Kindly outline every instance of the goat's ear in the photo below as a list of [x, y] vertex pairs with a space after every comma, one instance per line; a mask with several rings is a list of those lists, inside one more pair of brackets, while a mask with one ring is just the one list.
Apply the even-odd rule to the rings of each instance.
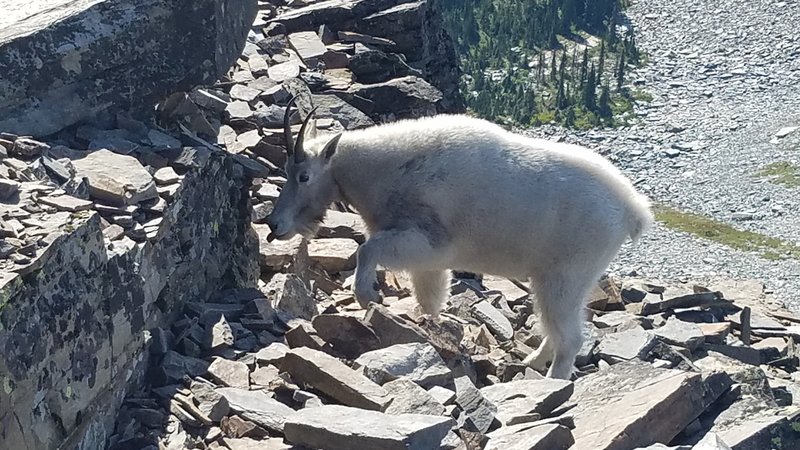
[[306, 137], [308, 141], [317, 137], [317, 123], [316, 119], [312, 119], [310, 123], [309, 124], [309, 128], [306, 133]]
[[339, 133], [330, 140], [325, 146], [322, 151], [326, 162], [333, 156], [337, 149], [339, 141], [343, 133]]

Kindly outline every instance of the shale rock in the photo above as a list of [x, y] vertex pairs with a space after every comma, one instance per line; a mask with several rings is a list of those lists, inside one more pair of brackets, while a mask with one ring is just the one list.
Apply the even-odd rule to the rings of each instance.
[[415, 414], [390, 415], [378, 412], [333, 405], [328, 405], [315, 408], [309, 408], [299, 411], [288, 418], [285, 427], [286, 438], [289, 442], [315, 448], [323, 448], [331, 450], [349, 450], [360, 448], [375, 450], [426, 450], [437, 448], [455, 421], [446, 417]]

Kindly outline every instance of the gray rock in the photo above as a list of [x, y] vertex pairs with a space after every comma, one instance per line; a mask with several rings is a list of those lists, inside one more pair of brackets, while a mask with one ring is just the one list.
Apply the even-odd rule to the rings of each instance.
[[130, 205], [159, 196], [153, 178], [137, 159], [130, 156], [117, 154], [106, 150], [98, 150], [72, 162], [78, 177], [84, 177], [88, 179], [90, 195], [94, 198], [115, 205]]
[[354, 213], [341, 212], [334, 210], [328, 210], [322, 223], [318, 231], [318, 236], [324, 238], [342, 238], [355, 240], [359, 244], [364, 242], [366, 238], [366, 226], [360, 216]]
[[455, 377], [456, 399], [456, 403], [464, 412], [469, 422], [475, 430], [481, 433], [486, 433], [494, 422], [497, 408], [493, 403], [486, 399], [467, 376]]
[[280, 378], [280, 374], [279, 370], [273, 366], [267, 366], [265, 367], [259, 367], [253, 371], [250, 375], [250, 381], [252, 385], [269, 387], [273, 385], [271, 384]]
[[285, 333], [285, 339], [290, 348], [307, 347], [316, 350], [321, 350], [326, 344], [316, 333], [316, 332], [310, 322], [298, 320], [292, 322], [295, 324]]
[[327, 404], [321, 407], [304, 409], [293, 414], [287, 419], [285, 429], [286, 439], [291, 443], [313, 448], [323, 448], [327, 450], [348, 450], [359, 449], [382, 450], [427, 450], [438, 448], [441, 442], [455, 422], [452, 418], [414, 414], [390, 415], [378, 412]]
[[197, 408], [213, 422], [219, 422], [223, 417], [227, 416], [230, 410], [230, 406], [226, 398], [222, 396], [219, 392], [215, 391], [209, 384], [193, 381], [191, 385], [191, 391], [197, 403]]
[[0, 179], [0, 200], [7, 201], [19, 191], [20, 184], [16, 181], [5, 179]]
[[473, 315], [490, 329], [498, 339], [505, 341], [512, 339], [514, 331], [513, 327], [509, 320], [496, 308], [487, 301], [484, 300], [477, 303], [472, 306], [473, 310]]
[[440, 386], [434, 386], [428, 389], [428, 393], [440, 403], [444, 405], [449, 405], [453, 403], [456, 398], [456, 394], [453, 390]]
[[575, 442], [569, 429], [561, 425], [555, 424], [536, 426], [526, 426], [525, 424], [509, 427], [505, 427], [488, 434], [489, 440], [484, 450], [565, 450], [571, 447]]
[[164, 357], [159, 367], [167, 376], [171, 381], [181, 381], [184, 375], [194, 376], [203, 375], [207, 370], [209, 366], [208, 362], [199, 359], [181, 355], [174, 351], [168, 351]]
[[411, 380], [402, 377], [384, 384], [383, 387], [393, 398], [392, 402], [384, 412], [388, 414], [398, 414], [411, 413], [431, 415], [443, 415], [445, 412], [445, 406], [437, 400], [427, 391]]
[[219, 321], [212, 326], [207, 341], [207, 349], [217, 349], [225, 347], [230, 347], [234, 345], [234, 334], [224, 315], [221, 315]]
[[269, 67], [268, 72], [269, 78], [277, 82], [282, 82], [299, 76], [300, 72], [300, 66], [298, 62], [293, 60], [291, 60]]
[[402, 318], [392, 313], [385, 306], [375, 303], [369, 305], [364, 321], [371, 326], [372, 329], [380, 339], [381, 345], [388, 346], [397, 344], [416, 343], [423, 343], [427, 342], [427, 333], [421, 328], [412, 322]]
[[358, 249], [358, 243], [352, 239], [340, 238], [331, 238], [327, 239], [312, 239], [308, 244], [308, 254], [310, 259], [328, 272], [332, 273], [354, 269], [356, 264], [356, 253]]
[[94, 204], [92, 201], [84, 200], [68, 195], [59, 195], [57, 196], [47, 196], [38, 198], [38, 202], [55, 208], [60, 211], [67, 211], [72, 212], [85, 211], [91, 209]]
[[385, 389], [359, 373], [349, 368], [337, 359], [322, 352], [304, 347], [293, 349], [286, 354], [281, 365], [281, 370], [289, 373], [294, 381], [303, 385], [313, 388], [345, 405], [360, 408], [374, 410], [384, 410], [390, 402], [391, 398]]
[[[397, 118], [410, 118], [433, 115], [437, 113], [437, 103], [443, 99], [442, 93], [436, 88], [420, 78], [413, 76], [406, 76], [381, 83], [365, 85], [355, 84], [347, 91], [346, 100], [366, 113], [374, 120], [380, 121], [382, 118], [390, 116]], [[355, 98], [362, 98], [371, 101], [371, 108], [363, 108], [356, 102]]]
[[576, 380], [572, 401], [581, 406], [573, 410], [575, 427], [572, 433], [575, 439], [575, 448], [589, 448], [598, 450], [641, 447], [660, 442], [669, 442], [707, 407], [716, 400], [717, 396], [710, 393], [699, 374], [675, 370], [657, 369], [643, 362], [624, 362]]
[[434, 347], [427, 343], [411, 343], [407, 344], [399, 344], [362, 354], [354, 363], [354, 367], [363, 371], [364, 375], [380, 385], [400, 377], [405, 377], [417, 383], [424, 388], [436, 385], [448, 385], [452, 380], [454, 376]]
[[698, 326], [690, 322], [684, 322], [674, 317], [670, 317], [664, 326], [654, 329], [652, 333], [666, 342], [666, 343], [679, 346], [686, 348], [690, 351], [694, 351], [698, 346], [702, 345], [705, 339], [703, 332]]
[[[128, 4], [103, 4], [76, 2], [61, 2], [56, 9], [46, 2], [27, 3], [24, 14], [11, 16], [11, 23], [5, 22], [0, 37], [0, 66], [5, 68], [0, 96], [0, 129], [22, 135], [45, 136], [89, 118], [113, 105], [125, 105], [130, 110], [144, 112], [169, 94], [196, 85], [221, 79], [240, 55], [257, 9], [256, 1], [203, 1], [194, 3], [192, 13], [205, 20], [184, 20], [186, 11], [181, 5], [169, 0]], [[175, 33], [163, 33], [168, 28]], [[50, 45], [60, 41], [63, 45]]]
[[299, 236], [293, 238], [285, 241], [281, 240], [274, 240], [271, 242], [267, 242], [267, 238], [271, 231], [267, 225], [254, 225], [253, 228], [258, 232], [260, 248], [260, 265], [266, 269], [273, 271], [281, 271], [285, 269], [297, 273], [301, 273], [308, 263], [307, 241]]
[[480, 390], [481, 394], [497, 407], [496, 417], [502, 424], [507, 425], [513, 421], [517, 422], [521, 416], [537, 414], [541, 417], [545, 417], [569, 399], [574, 389], [573, 383], [563, 380], [543, 379], [541, 380], [521, 380], [487, 386]]
[[424, 75], [419, 70], [412, 68], [397, 54], [387, 53], [377, 50], [371, 50], [365, 52], [357, 53], [350, 59], [348, 67], [353, 73], [358, 83], [368, 84], [385, 82], [392, 78], [412, 75], [420, 77]]
[[712, 432], [708, 432], [698, 443], [693, 446], [691, 450], [731, 450], [731, 447], [726, 444], [718, 434]]
[[258, 351], [255, 355], [256, 360], [260, 363], [265, 364], [271, 364], [276, 366], [280, 366], [283, 359], [286, 354], [290, 349], [284, 343], [276, 342]]
[[249, 388], [249, 369], [245, 363], [236, 361], [232, 361], [222, 358], [215, 358], [208, 368], [208, 373], [215, 379], [226, 386], [245, 389]]
[[636, 358], [643, 359], [647, 354], [655, 345], [657, 341], [655, 337], [651, 332], [640, 329], [632, 329], [621, 332], [609, 334], [603, 337], [597, 349], [599, 356], [608, 362], [613, 363], [623, 360], [630, 360]]
[[314, 105], [319, 107], [317, 115], [321, 118], [334, 118], [341, 123], [346, 130], [351, 130], [368, 127], [376, 124], [373, 120], [363, 112], [344, 100], [335, 95], [323, 94], [316, 94], [312, 96]]
[[649, 296], [643, 300], [642, 305], [641, 314], [644, 315], [658, 314], [671, 309], [680, 308], [690, 308], [720, 301], [720, 295], [716, 292], [701, 292], [697, 293], [681, 288], [668, 287], [660, 296]]
[[312, 321], [312, 325], [318, 336], [326, 342], [325, 351], [340, 357], [350, 360], [355, 359], [366, 352], [381, 348], [381, 342], [370, 327], [356, 317], [334, 314], [322, 314], [315, 317]]
[[268, 297], [272, 299], [275, 309], [285, 312], [295, 317], [301, 318], [309, 320], [318, 314], [317, 304], [315, 298], [306, 285], [299, 277], [293, 274], [286, 274], [280, 273], [274, 275], [265, 289], [267, 293]]
[[252, 391], [231, 387], [225, 387], [215, 390], [220, 394], [228, 401], [231, 410], [235, 412], [242, 417], [270, 430], [282, 433], [284, 432], [284, 424], [287, 417], [294, 413], [292, 409], [270, 397], [262, 391]]
[[288, 35], [288, 40], [290, 45], [297, 53], [306, 64], [311, 64], [322, 57], [327, 50], [325, 45], [317, 34], [312, 31], [304, 31], [302, 32], [293, 33]]

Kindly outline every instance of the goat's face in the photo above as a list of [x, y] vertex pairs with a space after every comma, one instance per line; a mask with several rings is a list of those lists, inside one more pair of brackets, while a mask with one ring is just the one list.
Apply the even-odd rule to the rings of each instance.
[[[268, 241], [274, 238], [285, 240], [299, 234], [311, 238], [316, 232], [325, 214], [328, 205], [336, 198], [338, 191], [330, 167], [331, 157], [334, 155], [341, 133], [329, 139], [316, 138], [316, 130], [307, 128], [314, 111], [310, 113], [304, 122], [296, 143], [291, 143], [291, 131], [288, 126], [288, 110], [293, 102], [290, 102], [285, 120], [285, 128], [287, 139], [287, 162], [285, 168], [287, 179], [272, 212], [266, 219], [271, 231]], [[311, 140], [306, 142], [307, 135]]]

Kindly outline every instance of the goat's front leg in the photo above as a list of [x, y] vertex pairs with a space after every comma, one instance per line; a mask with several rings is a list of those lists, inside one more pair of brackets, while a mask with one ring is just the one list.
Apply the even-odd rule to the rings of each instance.
[[359, 304], [365, 309], [371, 302], [380, 303], [381, 299], [377, 287], [376, 269], [379, 264], [385, 267], [408, 270], [413, 268], [430, 267], [434, 260], [441, 256], [435, 251], [428, 236], [418, 229], [413, 228], [407, 229], [391, 229], [377, 232], [359, 247], [357, 254], [357, 265], [355, 273], [354, 293]]

